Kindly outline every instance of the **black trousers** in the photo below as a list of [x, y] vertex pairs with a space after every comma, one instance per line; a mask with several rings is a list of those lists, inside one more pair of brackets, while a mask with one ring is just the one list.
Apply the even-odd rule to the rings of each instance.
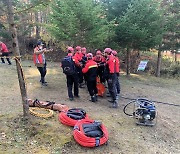
[[[8, 51], [7, 53], [2, 53], [1, 57], [2, 55], [2, 57], [5, 56], [9, 56], [9, 55]], [[6, 58], [8, 63], [11, 65], [11, 62], [9, 58]], [[2, 63], [5, 63], [4, 58], [1, 58]]]
[[116, 100], [116, 94], [117, 96], [116, 87], [117, 77], [116, 73], [111, 73], [113, 74], [109, 74], [107, 82], [108, 82], [108, 89], [111, 96], [113, 100]]
[[46, 62], [43, 67], [37, 67], [37, 68], [39, 71], [41, 76], [41, 80], [40, 80], [43, 84], [45, 82], [45, 78], [47, 71], [46, 66]]
[[77, 96], [79, 95], [79, 93], [78, 84], [79, 84], [78, 75], [76, 74], [72, 75], [66, 75], [67, 82], [68, 94], [69, 98], [73, 98], [73, 96], [72, 89], [74, 85], [74, 95]]
[[119, 73], [117, 73], [117, 77], [116, 86], [116, 90], [117, 94], [120, 94], [120, 84], [119, 77]]
[[83, 77], [82, 68], [81, 67], [77, 67], [77, 69], [79, 81], [80, 84], [83, 83]]
[[87, 85], [88, 91], [90, 95], [91, 96], [92, 96], [98, 93], [96, 85], [96, 80], [92, 80], [94, 81], [87, 81]]
[[104, 73], [104, 66], [99, 66], [97, 70], [97, 74], [100, 78], [100, 82], [103, 83], [105, 82]]

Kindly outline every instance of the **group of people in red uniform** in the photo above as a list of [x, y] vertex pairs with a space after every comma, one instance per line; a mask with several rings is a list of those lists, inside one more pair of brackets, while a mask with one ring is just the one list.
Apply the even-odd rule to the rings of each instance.
[[[68, 47], [67, 49], [67, 53], [66, 60], [71, 59], [72, 63], [73, 66], [68, 67], [66, 67], [66, 70], [62, 70], [66, 75], [67, 82], [68, 96], [70, 101], [74, 101], [74, 97], [79, 97], [79, 88], [83, 88], [84, 85], [87, 85], [87, 87], [90, 97], [90, 101], [95, 102], [98, 100], [97, 94], [98, 94], [97, 88], [96, 83], [97, 85], [97, 77], [101, 78], [100, 79], [100, 82], [105, 85], [107, 82], [108, 88], [108, 92], [111, 99], [108, 101], [111, 102], [110, 107], [113, 108], [118, 108], [118, 100], [120, 93], [119, 73], [120, 71], [120, 62], [116, 51], [111, 49], [112, 48], [105, 48], [103, 52], [99, 50], [98, 49], [93, 57], [93, 53], [87, 53], [86, 47], [82, 47], [78, 46], [74, 48], [72, 47]], [[34, 63], [37, 67], [37, 68], [40, 73], [41, 77], [40, 81], [43, 86], [47, 86], [47, 82], [45, 81], [46, 69], [46, 62], [44, 53], [48, 51], [45, 47], [44, 49], [41, 41], [39, 41], [34, 49], [34, 53], [33, 60], [34, 58]], [[67, 68], [70, 70], [72, 67], [74, 70], [69, 72], [71, 72], [70, 74], [64, 72], [67, 71]], [[61, 62], [61, 66], [63, 69], [63, 67]]]
[[[93, 57], [93, 53], [87, 53], [87, 51], [85, 47], [76, 46], [75, 49], [72, 47], [68, 47], [67, 50], [67, 56], [65, 57], [68, 57], [72, 59], [72, 64], [74, 69], [73, 74], [66, 74], [68, 93], [69, 99], [72, 101], [75, 97], [79, 97], [79, 88], [83, 88], [84, 85], [87, 85], [87, 87], [90, 97], [90, 101], [95, 102], [98, 100], [97, 94], [98, 94], [97, 88], [96, 83], [97, 85], [97, 77], [99, 77], [101, 83], [105, 85], [107, 82], [109, 95], [111, 99], [111, 100], [108, 101], [111, 102], [110, 108], [118, 108], [118, 100], [120, 93], [119, 73], [120, 71], [120, 63], [119, 59], [117, 55], [117, 51], [113, 50], [110, 48], [105, 48], [103, 52], [99, 50], [98, 49]], [[34, 63], [37, 67], [37, 68], [40, 73], [41, 77], [40, 81], [43, 86], [47, 86], [47, 82], [45, 80], [46, 72], [46, 62], [44, 53], [50, 51], [45, 48], [43, 48], [43, 42], [39, 41], [34, 49], [34, 53], [33, 57]], [[3, 42], [0, 41], [0, 56], [6, 56], [8, 62], [10, 66], [12, 64], [11, 63], [9, 59], [9, 54], [8, 50], [6, 46]], [[2, 63], [5, 63], [4, 59], [5, 58], [1, 57]]]
[[[68, 95], [70, 100], [72, 101], [75, 97], [79, 97], [79, 87], [81, 88], [84, 82], [87, 86], [87, 88], [89, 93], [91, 97], [90, 101], [95, 102], [99, 99], [97, 99], [97, 94], [98, 92], [96, 87], [97, 81], [96, 83], [96, 78], [99, 77], [100, 78], [100, 82], [104, 84], [107, 82], [109, 95], [112, 99], [108, 101], [111, 102], [110, 108], [118, 108], [118, 102], [117, 100], [120, 94], [119, 71], [120, 73], [120, 62], [118, 57], [117, 56], [117, 51], [113, 50], [110, 48], [106, 48], [103, 53], [99, 50], [97, 50], [95, 56], [91, 53], [85, 53], [87, 52], [85, 47], [81, 48], [82, 47], [78, 46], [74, 49], [73, 47], [68, 47], [67, 50], [67, 57], [71, 57], [74, 63], [75, 68], [75, 72], [72, 74], [68, 75], [66, 74], [67, 81]], [[73, 85], [74, 87], [74, 96], [73, 93]]]

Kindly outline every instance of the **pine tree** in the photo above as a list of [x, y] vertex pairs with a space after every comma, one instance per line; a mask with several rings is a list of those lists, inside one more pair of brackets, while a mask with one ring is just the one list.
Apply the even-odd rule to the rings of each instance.
[[108, 39], [111, 34], [109, 29], [110, 25], [107, 21], [104, 13], [102, 10], [101, 6], [91, 0], [85, 0], [87, 1], [81, 0], [55, 0], [55, 2], [52, 6], [52, 13], [50, 16], [50, 22], [51, 26], [48, 28], [53, 36], [58, 40], [61, 41], [68, 41], [68, 44], [76, 44], [87, 46], [91, 48], [99, 48], [103, 46]]
[[[130, 51], [134, 49], [139, 49], [139, 50], [152, 48], [160, 44], [161, 44], [163, 34], [164, 30], [164, 23], [163, 12], [164, 11], [160, 10], [159, 4], [157, 1], [151, 0], [134, 0], [127, 10], [127, 12], [120, 18], [119, 23], [116, 29], [116, 37], [119, 44], [124, 47], [127, 48], [127, 57], [129, 57]], [[129, 71], [130, 63], [129, 65], [130, 60], [128, 60], [127, 65], [127, 75], [129, 75]]]

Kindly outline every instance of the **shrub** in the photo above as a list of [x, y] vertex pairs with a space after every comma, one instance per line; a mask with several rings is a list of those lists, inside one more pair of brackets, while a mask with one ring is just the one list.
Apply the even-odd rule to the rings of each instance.
[[171, 67], [166, 68], [161, 70], [161, 74], [162, 76], [171, 77], [180, 77], [180, 63], [174, 63], [169, 66]]

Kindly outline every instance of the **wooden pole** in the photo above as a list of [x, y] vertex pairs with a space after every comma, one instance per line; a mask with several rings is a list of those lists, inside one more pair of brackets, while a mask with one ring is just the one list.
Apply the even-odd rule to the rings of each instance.
[[127, 62], [126, 67], [126, 76], [129, 77], [130, 75], [130, 58], [131, 52], [130, 48], [127, 48], [126, 59], [126, 64]]
[[[18, 41], [17, 37], [17, 33], [14, 21], [14, 15], [13, 11], [12, 0], [4, 0], [4, 4], [7, 6], [8, 18], [9, 27], [12, 39], [12, 43], [13, 51], [14, 56], [20, 56]], [[18, 75], [19, 84], [22, 98], [23, 110], [23, 115], [24, 119], [28, 120], [30, 116], [29, 115], [29, 107], [27, 99], [27, 95], [26, 88], [25, 84], [23, 71], [20, 63], [20, 58], [15, 58], [16, 62], [16, 66]]]
[[161, 63], [161, 56], [162, 58], [161, 54], [161, 50], [159, 48], [158, 53], [157, 66], [156, 73], [156, 77], [160, 77]]

